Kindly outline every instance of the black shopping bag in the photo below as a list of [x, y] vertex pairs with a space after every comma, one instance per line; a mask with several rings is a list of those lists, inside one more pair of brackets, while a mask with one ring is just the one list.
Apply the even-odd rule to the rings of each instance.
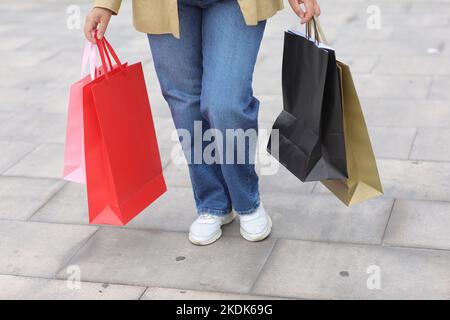
[[[317, 41], [310, 40], [309, 35], [305, 36], [290, 31], [285, 33], [282, 76], [283, 101], [284, 105], [283, 110], [274, 123], [267, 150], [276, 158], [292, 173], [302, 181], [316, 181], [347, 178], [347, 171], [342, 106], [339, 81], [335, 53], [331, 48], [322, 45]], [[315, 31], [316, 38], [319, 33]], [[274, 150], [275, 145], [278, 149]]]

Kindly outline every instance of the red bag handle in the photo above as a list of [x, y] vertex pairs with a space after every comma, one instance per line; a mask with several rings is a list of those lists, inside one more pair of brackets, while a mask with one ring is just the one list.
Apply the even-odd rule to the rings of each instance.
[[106, 46], [105, 45], [103, 40], [102, 42], [102, 46], [104, 51], [107, 58], [107, 60], [109, 67], [109, 71], [113, 70], [113, 66], [110, 55], [107, 52]]
[[102, 40], [106, 46], [110, 54], [113, 58], [117, 65], [122, 69], [123, 69], [123, 65], [118, 57], [116, 53], [110, 44], [104, 36], [102, 39]]
[[[107, 65], [102, 59], [102, 67], [106, 65], [108, 71], [111, 71], [113, 68], [112, 62], [110, 57], [108, 53], [107, 55], [106, 48], [106, 46], [105, 46], [103, 41], [99, 41], [101, 42], [97, 42], [98, 50], [99, 48], [100, 56], [101, 58], [105, 56], [106, 56], [107, 60]], [[106, 75], [106, 72], [105, 73]]]
[[[104, 36], [101, 40], [98, 39], [96, 31], [95, 33], [95, 37], [100, 57], [102, 62], [102, 66], [105, 76], [106, 79], [109, 79], [108, 72], [113, 70], [113, 64], [112, 66], [111, 55], [114, 60], [120, 69], [123, 71], [124, 67], [114, 50], [110, 44], [106, 39]], [[107, 67], [107, 65], [108, 67], [109, 65], [109, 71]], [[107, 58], [108, 66], [106, 60]]]

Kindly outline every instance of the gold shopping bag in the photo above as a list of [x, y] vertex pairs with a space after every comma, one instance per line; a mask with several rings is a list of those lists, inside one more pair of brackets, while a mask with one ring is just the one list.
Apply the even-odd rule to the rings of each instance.
[[340, 199], [345, 205], [350, 206], [356, 204], [383, 194], [383, 191], [376, 163], [363, 113], [349, 67], [345, 63], [338, 62], [338, 71], [341, 84], [341, 92], [344, 122], [344, 131], [346, 150], [346, 156], [348, 175], [349, 178], [344, 180], [331, 180], [321, 181], [321, 183]]

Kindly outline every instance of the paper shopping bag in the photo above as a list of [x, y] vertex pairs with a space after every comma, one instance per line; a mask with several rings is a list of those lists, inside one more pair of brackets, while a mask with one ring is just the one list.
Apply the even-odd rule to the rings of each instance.
[[361, 106], [350, 71], [349, 67], [343, 63], [338, 62], [339, 75], [341, 79], [344, 121], [344, 128], [346, 148], [346, 154], [348, 174], [348, 179], [329, 181], [320, 181], [345, 204], [350, 206], [378, 196], [383, 194], [383, 191], [378, 171], [367, 128]]
[[[85, 167], [84, 148], [83, 117], [83, 87], [93, 80], [96, 76], [96, 50], [91, 43], [87, 43], [85, 46], [82, 62], [81, 73], [81, 79], [73, 84], [70, 88], [68, 110], [66, 135], [64, 155], [64, 164], [63, 177], [65, 180], [79, 183], [86, 183]], [[90, 67], [90, 75], [83, 77], [83, 75], [88, 63]]]
[[[109, 43], [104, 39], [96, 41], [100, 52], [104, 74], [83, 87], [84, 134], [85, 146], [87, 188], [90, 223], [97, 224], [125, 225], [166, 191], [166, 186], [162, 171], [161, 161], [141, 63], [130, 65], [122, 64]], [[110, 54], [117, 65], [115, 69], [111, 64]], [[105, 64], [109, 61], [109, 69]]]
[[[285, 33], [282, 74], [283, 110], [274, 123], [267, 150], [283, 165], [301, 181], [319, 181], [325, 179], [342, 179], [347, 177], [342, 111], [335, 53], [333, 49], [320, 43], [319, 39], [312, 41], [309, 36], [291, 31]], [[278, 139], [278, 150], [273, 150], [273, 138]], [[316, 38], [319, 32], [315, 32]]]

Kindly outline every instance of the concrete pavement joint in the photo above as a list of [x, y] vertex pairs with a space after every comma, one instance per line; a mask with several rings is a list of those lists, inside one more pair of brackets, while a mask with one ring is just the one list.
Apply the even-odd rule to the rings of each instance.
[[[0, 176], [9, 176], [4, 174], [6, 172], [16, 165], [25, 158], [33, 152], [40, 146], [43, 144], [41, 143], [37, 143], [32, 149], [27, 152], [21, 157], [14, 162], [3, 170], [1, 171], [0, 172]], [[31, 178], [27, 176], [23, 178]]]
[[384, 242], [384, 241], [389, 224], [394, 208], [397, 201], [395, 198], [392, 204], [388, 218], [386, 222], [385, 228], [383, 234], [381, 238], [380, 244], [381, 246]]
[[57, 276], [57, 275], [69, 266], [71, 261], [77, 254], [79, 252], [84, 248], [95, 235], [100, 229], [102, 227], [97, 227], [95, 231], [84, 241], [78, 245], [78, 246], [71, 255], [69, 255], [66, 259], [66, 260], [61, 263], [61, 267], [58, 269], [57, 270], [53, 277], [54, 279], [58, 279]]
[[254, 281], [252, 285], [250, 286], [249, 293], [252, 293], [254, 288], [260, 277], [274, 249], [277, 244], [279, 239], [276, 238], [266, 256], [263, 263], [257, 272], [257, 276]]

